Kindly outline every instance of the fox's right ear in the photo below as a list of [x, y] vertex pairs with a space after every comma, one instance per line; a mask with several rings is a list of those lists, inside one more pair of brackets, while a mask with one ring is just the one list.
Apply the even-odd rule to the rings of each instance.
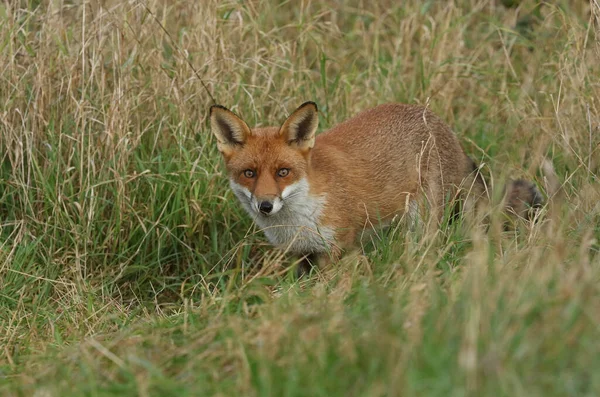
[[290, 146], [295, 147], [303, 151], [308, 151], [314, 146], [315, 138], [315, 134], [318, 127], [318, 110], [317, 105], [313, 102], [305, 102], [292, 113], [284, 123], [280, 129], [280, 133]]
[[245, 143], [247, 138], [251, 133], [250, 129], [246, 123], [236, 115], [225, 107], [218, 105], [213, 105], [210, 109], [210, 117], [211, 129], [217, 140], [217, 145], [219, 150], [223, 155], [228, 156], [237, 148], [241, 147]]

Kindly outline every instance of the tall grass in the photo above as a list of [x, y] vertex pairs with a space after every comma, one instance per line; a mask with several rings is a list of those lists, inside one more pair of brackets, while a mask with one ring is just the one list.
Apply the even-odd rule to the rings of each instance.
[[[541, 3], [525, 0], [512, 9], [492, 0], [410, 1], [159, 1], [45, 2], [26, 0], [0, 3], [0, 389], [3, 395], [290, 395], [591, 396], [600, 392], [600, 103], [600, 5], [596, 0]], [[507, 177], [533, 178], [549, 198], [536, 224], [521, 224], [513, 231], [503, 232], [499, 214], [485, 233], [460, 222], [416, 236], [401, 226], [376, 234], [360, 255], [352, 255], [306, 280], [296, 281], [288, 269], [295, 261], [271, 249], [227, 188], [226, 175], [205, 119], [212, 100], [189, 64], [193, 65], [216, 100], [255, 125], [279, 124], [301, 102], [312, 99], [320, 105], [322, 131], [365, 108], [391, 101], [426, 104], [451, 124], [470, 155], [482, 165], [497, 193]], [[543, 167], [554, 169], [561, 189], [555, 189]]]

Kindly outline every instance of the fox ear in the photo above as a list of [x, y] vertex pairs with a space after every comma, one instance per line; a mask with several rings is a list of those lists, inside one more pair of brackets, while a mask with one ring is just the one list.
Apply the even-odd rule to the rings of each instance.
[[280, 130], [280, 134], [284, 137], [288, 144], [301, 150], [310, 150], [314, 145], [315, 139], [315, 135], [318, 125], [318, 112], [317, 105], [313, 102], [305, 102], [292, 113], [283, 124]]
[[243, 146], [251, 132], [250, 129], [245, 122], [225, 107], [218, 105], [213, 105], [210, 109], [210, 117], [211, 129], [217, 140], [217, 145], [220, 152], [227, 156], [231, 154], [235, 149]]

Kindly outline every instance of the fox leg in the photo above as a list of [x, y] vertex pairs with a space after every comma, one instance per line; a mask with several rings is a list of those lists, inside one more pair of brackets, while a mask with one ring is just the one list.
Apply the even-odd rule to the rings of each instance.
[[310, 273], [314, 266], [317, 266], [318, 260], [318, 254], [312, 253], [303, 257], [299, 263], [296, 269], [296, 278], [300, 278], [306, 275], [310, 274]]
[[297, 277], [299, 278], [310, 273], [313, 268], [321, 269], [332, 263], [336, 263], [341, 259], [343, 251], [339, 247], [334, 245], [330, 247], [329, 251], [319, 252], [312, 253], [305, 255], [298, 265], [296, 272]]
[[327, 264], [337, 261], [341, 255], [334, 260], [331, 260], [331, 255], [326, 252], [321, 252], [317, 253], [312, 253], [304, 256], [298, 265], [296, 270], [296, 274], [297, 278], [301, 278], [302, 276], [307, 275], [315, 268], [320, 269], [325, 268]]

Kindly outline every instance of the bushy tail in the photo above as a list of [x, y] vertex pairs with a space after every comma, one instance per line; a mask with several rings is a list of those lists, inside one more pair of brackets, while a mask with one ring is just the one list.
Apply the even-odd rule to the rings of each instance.
[[537, 211], [543, 206], [544, 202], [543, 197], [534, 183], [521, 179], [517, 180], [511, 181], [510, 180], [505, 189], [504, 204], [505, 211], [510, 215], [522, 218], [528, 220], [533, 220]]
[[[527, 220], [534, 220], [537, 212], [545, 203], [544, 197], [533, 182], [521, 178], [516, 180], [509, 180], [504, 189], [503, 207], [506, 214], [515, 220], [519, 218]], [[542, 169], [546, 183], [546, 189], [549, 197], [553, 197], [559, 189], [558, 179], [550, 162], [546, 160], [543, 164]], [[488, 187], [489, 186], [473, 161], [473, 168], [475, 176], [474, 184], [479, 187], [479, 197], [486, 201], [489, 196]]]

